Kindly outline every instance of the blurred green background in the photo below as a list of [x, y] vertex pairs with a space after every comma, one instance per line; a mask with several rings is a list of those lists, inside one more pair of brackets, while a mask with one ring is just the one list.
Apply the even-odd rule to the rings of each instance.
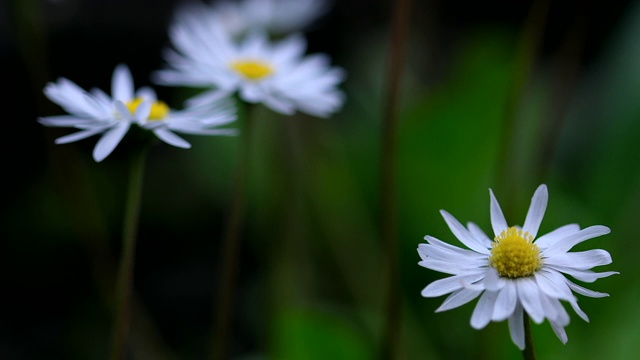
[[[547, 323], [532, 327], [540, 359], [633, 359], [639, 350], [640, 320], [636, 302], [640, 295], [640, 269], [637, 265], [640, 200], [640, 3], [629, 1], [414, 1], [401, 100], [398, 139], [397, 199], [402, 308], [401, 359], [516, 359], [521, 356], [510, 340], [506, 323], [493, 323], [479, 332], [468, 325], [475, 302], [441, 314], [433, 312], [445, 298], [421, 298], [420, 289], [445, 275], [418, 266], [417, 247], [427, 233], [460, 246], [438, 213], [444, 208], [463, 222], [474, 221], [489, 233], [489, 188], [493, 188], [511, 224], [522, 224], [534, 190], [541, 182], [549, 186], [550, 200], [541, 233], [569, 223], [609, 225], [613, 233], [579, 246], [609, 250], [615, 262], [603, 269], [621, 273], [585, 286], [612, 295], [601, 300], [579, 296], [579, 304], [592, 320], [586, 324], [573, 313], [566, 346], [557, 339]], [[52, 141], [71, 130], [43, 128], [36, 117], [62, 114], [62, 110], [43, 97], [44, 84], [64, 76], [86, 89], [96, 87], [109, 91], [112, 69], [122, 61], [130, 66], [137, 86], [150, 85], [148, 75], [162, 65], [161, 51], [168, 45], [167, 29], [176, 0], [4, 0], [0, 5], [0, 52], [5, 130], [2, 143], [3, 195], [1, 268], [0, 359], [104, 359], [109, 353], [115, 268], [118, 256], [128, 167], [126, 142], [100, 164], [90, 158], [96, 137], [57, 147]], [[380, 137], [389, 54], [389, 28], [392, 1], [335, 0], [331, 11], [307, 32], [310, 52], [326, 52], [347, 71], [345, 108], [328, 120], [299, 114], [288, 118], [258, 107], [257, 141], [253, 151], [248, 210], [245, 225], [232, 334], [233, 359], [374, 359], [383, 335], [384, 254], [380, 234]], [[220, 241], [226, 220], [239, 138], [188, 137], [194, 148], [185, 151], [161, 143], [151, 150], [147, 163], [136, 258], [132, 350], [134, 359], [203, 359], [210, 346], [218, 279]], [[177, 108], [191, 91], [155, 86], [161, 98]]]

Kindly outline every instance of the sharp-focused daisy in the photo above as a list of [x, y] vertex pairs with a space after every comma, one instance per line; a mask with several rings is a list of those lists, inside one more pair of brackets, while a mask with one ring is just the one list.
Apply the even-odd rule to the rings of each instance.
[[481, 295], [471, 317], [471, 327], [482, 330], [490, 321], [502, 321], [508, 319], [512, 340], [522, 350], [525, 346], [523, 319], [523, 310], [536, 324], [548, 319], [558, 338], [565, 344], [568, 340], [565, 328], [571, 320], [560, 300], [566, 301], [583, 320], [588, 321], [588, 317], [579, 307], [573, 292], [590, 297], [605, 297], [609, 294], [589, 290], [569, 280], [565, 274], [584, 282], [589, 282], [618, 273], [612, 271], [598, 273], [591, 271], [593, 267], [610, 264], [612, 260], [608, 252], [600, 249], [580, 252], [568, 252], [576, 245], [586, 240], [610, 233], [609, 227], [597, 225], [582, 229], [575, 223], [563, 226], [545, 235], [536, 238], [547, 205], [548, 193], [545, 185], [541, 185], [535, 192], [523, 227], [508, 226], [502, 211], [492, 191], [490, 204], [492, 228], [495, 236], [492, 241], [475, 223], [469, 223], [466, 228], [445, 210], [440, 211], [445, 221], [455, 236], [471, 250], [456, 247], [430, 236], [425, 237], [428, 243], [419, 245], [418, 251], [422, 260], [419, 265], [437, 271], [453, 275], [429, 284], [422, 292], [423, 297], [434, 297], [450, 294], [436, 311], [440, 312], [461, 306]]
[[156, 82], [166, 85], [201, 87], [209, 89], [188, 103], [194, 106], [202, 106], [237, 92], [244, 101], [251, 103], [261, 103], [279, 113], [292, 114], [297, 110], [321, 117], [327, 117], [340, 109], [344, 101], [344, 93], [335, 87], [346, 77], [342, 69], [330, 66], [330, 60], [327, 55], [319, 54], [304, 56], [307, 41], [301, 36], [293, 35], [277, 42], [270, 41], [264, 33], [253, 33], [238, 43], [221, 28], [195, 15], [190, 21], [184, 20], [175, 23], [171, 28], [170, 37], [175, 50], [167, 50], [166, 55], [168, 67], [155, 73], [154, 78]]
[[77, 141], [96, 134], [103, 134], [93, 150], [94, 161], [100, 162], [111, 153], [123, 138], [133, 123], [151, 131], [160, 139], [171, 145], [187, 149], [191, 145], [173, 132], [202, 135], [233, 135], [234, 130], [215, 128], [236, 120], [235, 111], [229, 102], [219, 101], [206, 108], [188, 109], [181, 111], [171, 110], [164, 102], [158, 101], [153, 89], [145, 87], [135, 91], [131, 74], [127, 66], [120, 64], [114, 71], [112, 81], [112, 96], [110, 97], [100, 89], [93, 88], [89, 94], [74, 83], [62, 77], [55, 83], [48, 83], [43, 91], [48, 98], [62, 107], [69, 115], [42, 117], [38, 120], [43, 125], [57, 127], [72, 127], [82, 130], [56, 139], [54, 143], [59, 144]]
[[327, 13], [330, 2], [326, 0], [242, 0], [236, 1], [224, 0], [215, 2], [210, 5], [200, 2], [192, 2], [181, 5], [178, 11], [177, 21], [191, 21], [194, 16], [221, 26], [233, 36], [240, 36], [254, 30], [263, 31], [276, 35], [285, 35], [305, 29], [321, 16]]

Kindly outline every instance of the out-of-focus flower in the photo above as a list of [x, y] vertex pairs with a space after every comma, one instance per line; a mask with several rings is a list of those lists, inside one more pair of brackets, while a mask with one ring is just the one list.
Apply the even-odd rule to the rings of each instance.
[[327, 13], [330, 7], [330, 0], [242, 0], [236, 1], [225, 0], [214, 2], [210, 5], [202, 2], [191, 2], [183, 4], [179, 7], [176, 21], [190, 21], [194, 16], [222, 27], [233, 36], [240, 36], [253, 31], [263, 31], [275, 35], [284, 35], [303, 30], [309, 26], [321, 16]]
[[222, 99], [206, 108], [188, 109], [181, 111], [171, 110], [164, 102], [158, 101], [154, 90], [146, 86], [135, 91], [131, 74], [127, 66], [122, 64], [115, 68], [112, 79], [112, 97], [96, 87], [88, 93], [69, 80], [61, 78], [55, 83], [48, 83], [43, 91], [49, 99], [62, 107], [69, 115], [42, 117], [37, 119], [42, 125], [56, 127], [74, 127], [81, 131], [55, 139], [56, 145], [77, 141], [96, 134], [102, 134], [93, 151], [94, 160], [100, 162], [112, 152], [125, 135], [133, 123], [151, 131], [164, 142], [182, 148], [189, 148], [190, 144], [173, 132], [203, 135], [232, 135], [235, 130], [215, 128], [236, 120], [235, 111], [231, 104]]
[[591, 271], [593, 267], [610, 264], [612, 260], [608, 252], [600, 249], [577, 252], [568, 252], [576, 245], [586, 240], [610, 233], [609, 227], [597, 225], [582, 229], [576, 224], [566, 225], [536, 239], [537, 234], [547, 206], [548, 194], [546, 186], [542, 184], [536, 191], [522, 228], [508, 226], [499, 204], [491, 191], [491, 222], [495, 237], [492, 241], [475, 223], [469, 223], [467, 229], [447, 212], [441, 211], [445, 221], [455, 236], [471, 250], [456, 247], [430, 236], [425, 237], [428, 243], [419, 245], [418, 251], [422, 260], [419, 265], [437, 271], [453, 275], [429, 284], [422, 292], [423, 297], [434, 297], [450, 294], [436, 311], [440, 312], [458, 307], [471, 301], [482, 294], [471, 317], [471, 326], [476, 329], [484, 328], [490, 321], [501, 321], [508, 319], [512, 340], [522, 350], [525, 346], [523, 319], [523, 310], [537, 324], [547, 318], [559, 339], [565, 344], [568, 340], [565, 328], [571, 319], [559, 300], [567, 301], [581, 318], [588, 322], [588, 317], [579, 307], [573, 292], [590, 297], [603, 297], [609, 294], [592, 291], [572, 282], [564, 274], [586, 283], [618, 273], [612, 271], [598, 273]]
[[298, 110], [320, 117], [327, 117], [340, 109], [344, 101], [344, 94], [336, 87], [345, 78], [345, 73], [342, 69], [330, 66], [330, 58], [324, 54], [304, 55], [306, 48], [306, 40], [301, 35], [293, 35], [273, 43], [263, 32], [254, 32], [241, 41], [236, 41], [223, 29], [197, 16], [176, 22], [171, 28], [170, 37], [175, 50], [169, 50], [164, 54], [169, 66], [153, 74], [156, 82], [164, 85], [187, 86], [206, 88], [205, 92], [193, 98], [188, 104], [195, 106], [202, 106], [238, 92], [242, 100], [251, 103], [262, 103], [275, 111], [285, 114], [291, 114]]

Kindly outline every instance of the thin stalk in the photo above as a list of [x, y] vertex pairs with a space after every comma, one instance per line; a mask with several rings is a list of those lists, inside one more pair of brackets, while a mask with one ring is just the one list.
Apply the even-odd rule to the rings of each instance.
[[232, 202], [225, 235], [222, 246], [220, 261], [221, 265], [220, 274], [220, 282], [218, 290], [218, 300], [216, 306], [216, 321], [214, 331], [212, 355], [214, 360], [225, 360], [229, 358], [229, 336], [231, 332], [231, 320], [235, 295], [237, 274], [239, 266], [239, 251], [241, 242], [242, 230], [246, 211], [247, 195], [247, 188], [250, 166], [252, 127], [253, 118], [251, 111], [246, 111], [244, 131], [240, 145], [231, 202]]
[[501, 192], [510, 194], [502, 205], [506, 214], [512, 214], [514, 210], [517, 191], [517, 184], [512, 167], [521, 155], [515, 151], [514, 146], [517, 114], [526, 88], [534, 68], [535, 61], [538, 56], [550, 5], [550, 0], [538, 0], [533, 3], [523, 28], [519, 45], [514, 71], [513, 81], [506, 105], [505, 118], [503, 125], [502, 139], [498, 155], [497, 187]]
[[131, 303], [134, 273], [135, 251], [140, 209], [145, 159], [148, 150], [145, 145], [132, 153], [130, 161], [130, 173], [123, 225], [123, 238], [117, 283], [116, 316], [113, 338], [112, 360], [124, 360], [129, 340], [129, 335], [131, 312]]
[[575, 12], [573, 22], [563, 39], [558, 53], [554, 60], [551, 87], [549, 91], [549, 107], [548, 114], [542, 124], [542, 140], [539, 149], [534, 173], [538, 175], [539, 181], [536, 183], [543, 183], [548, 179], [554, 155], [566, 118], [566, 114], [569, 103], [577, 84], [580, 73], [580, 67], [586, 44], [589, 15], [592, 11], [594, 6], [594, 0], [589, 0], [582, 3]]
[[531, 326], [529, 317], [525, 312], [524, 317], [525, 343], [525, 348], [522, 353], [524, 360], [536, 360], [536, 356], [531, 331]]
[[398, 119], [398, 104], [400, 96], [400, 85], [404, 67], [405, 51], [409, 29], [411, 0], [398, 0], [394, 3], [392, 26], [390, 60], [388, 69], [389, 73], [382, 131], [381, 178], [381, 230], [383, 245], [387, 257], [386, 262], [387, 282], [385, 308], [385, 324], [383, 332], [381, 355], [383, 359], [396, 359], [400, 357], [401, 324], [402, 304], [401, 299], [399, 258], [397, 231], [396, 188], [396, 151]]

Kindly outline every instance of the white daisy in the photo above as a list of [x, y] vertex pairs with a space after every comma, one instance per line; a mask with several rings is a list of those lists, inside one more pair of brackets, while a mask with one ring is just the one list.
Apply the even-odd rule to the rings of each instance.
[[276, 35], [283, 35], [302, 30], [306, 28], [321, 16], [327, 13], [330, 7], [330, 1], [324, 0], [241, 0], [237, 1], [223, 0], [214, 2], [210, 5], [200, 2], [191, 2], [183, 4], [178, 8], [176, 21], [190, 21], [195, 16], [203, 20], [218, 24], [233, 36], [240, 36], [255, 30], [264, 31]]
[[437, 271], [453, 275], [429, 284], [422, 292], [423, 297], [434, 297], [450, 294], [436, 312], [452, 309], [467, 303], [481, 295], [471, 318], [471, 327], [482, 330], [490, 321], [501, 321], [508, 319], [512, 340], [521, 349], [525, 348], [523, 317], [524, 310], [535, 323], [541, 323], [546, 317], [561, 342], [566, 343], [568, 339], [564, 328], [569, 324], [570, 319], [560, 300], [567, 301], [581, 318], [588, 322], [588, 317], [579, 307], [573, 292], [590, 297], [604, 297], [608, 294], [593, 291], [576, 284], [567, 278], [565, 274], [583, 282], [589, 282], [618, 273], [613, 271], [597, 273], [589, 270], [593, 267], [610, 264], [612, 260], [608, 252], [600, 249], [580, 252], [568, 252], [576, 245], [586, 240], [610, 233], [609, 227], [595, 225], [581, 230], [577, 224], [566, 225], [535, 239], [546, 209], [548, 197], [547, 186], [541, 185], [535, 192], [523, 227], [509, 227], [494, 194], [490, 189], [491, 222], [495, 238], [491, 240], [475, 223], [468, 223], [467, 229], [446, 211], [441, 210], [441, 214], [454, 235], [471, 250], [456, 247], [430, 236], [425, 237], [428, 243], [419, 245], [418, 251], [422, 260], [419, 265]]
[[131, 74], [127, 66], [121, 64], [115, 68], [112, 79], [112, 96], [110, 97], [100, 89], [93, 88], [90, 93], [85, 91], [69, 80], [61, 78], [55, 83], [48, 83], [44, 90], [46, 96], [67, 111], [70, 115], [43, 117], [38, 119], [42, 125], [57, 127], [75, 127], [81, 131], [55, 139], [56, 145], [80, 140], [96, 134], [103, 134], [93, 150], [94, 161], [100, 162], [111, 153], [129, 130], [131, 124], [134, 123], [153, 132], [158, 138], [171, 145], [188, 149], [191, 145], [173, 132], [190, 134], [207, 135], [232, 135], [234, 130], [214, 128], [235, 120], [236, 116], [233, 108], [227, 103], [220, 101], [207, 108], [189, 109], [182, 111], [171, 110], [165, 103], [157, 100], [156, 93], [147, 86], [135, 91]]
[[344, 93], [335, 87], [344, 79], [345, 74], [342, 69], [330, 66], [330, 60], [327, 55], [319, 54], [304, 56], [306, 41], [302, 36], [292, 35], [278, 42], [271, 42], [264, 33], [253, 33], [240, 42], [235, 42], [224, 30], [195, 16], [189, 21], [183, 19], [171, 27], [170, 37], [175, 50], [166, 51], [168, 67], [155, 73], [154, 80], [160, 84], [169, 85], [202, 87], [210, 89], [188, 102], [194, 106], [202, 106], [237, 92], [242, 100], [251, 103], [261, 103], [277, 112], [290, 115], [298, 110], [320, 117], [327, 117], [340, 109], [344, 101]]

